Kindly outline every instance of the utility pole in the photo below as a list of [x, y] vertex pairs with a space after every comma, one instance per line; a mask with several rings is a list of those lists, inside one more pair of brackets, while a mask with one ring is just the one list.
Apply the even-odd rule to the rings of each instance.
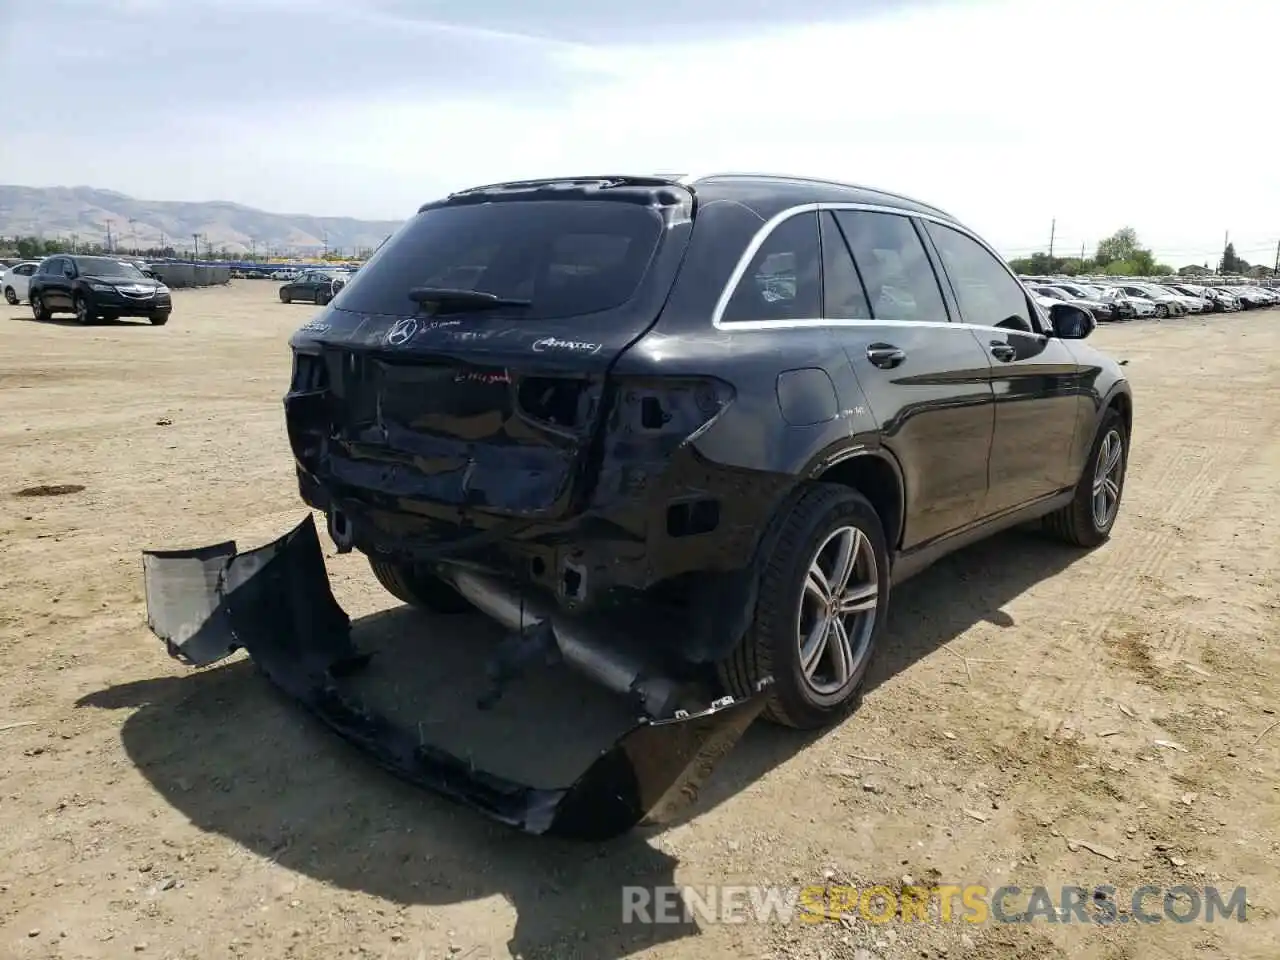
[[1055, 236], [1056, 234], [1056, 218], [1054, 218], [1051, 223], [1051, 230], [1049, 244], [1048, 256], [1052, 266]]
[[1275, 265], [1273, 269], [1273, 276], [1280, 276], [1280, 241], [1277, 241], [1277, 249]]
[[198, 253], [199, 233], [192, 233], [193, 245], [193, 255], [192, 259], [194, 265], [198, 260]]
[[1080, 260], [1081, 266], [1083, 266], [1085, 259], [1085, 251], [1086, 245], [1083, 241], [1081, 245]]
[[106, 230], [106, 247], [108, 253], [114, 252], [114, 248], [111, 230], [112, 220], [108, 218], [105, 222]]

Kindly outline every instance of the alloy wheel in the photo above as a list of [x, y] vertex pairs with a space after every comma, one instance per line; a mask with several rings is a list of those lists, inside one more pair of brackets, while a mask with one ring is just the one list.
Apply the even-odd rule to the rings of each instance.
[[20, 302], [14, 290], [10, 287], [5, 289], [4, 294], [6, 302], [10, 305], [16, 305]]
[[1111, 429], [1104, 437], [1098, 453], [1092, 489], [1092, 513], [1094, 523], [1098, 530], [1106, 530], [1115, 517], [1120, 498], [1123, 462], [1123, 441], [1118, 430]]
[[837, 699], [858, 674], [869, 651], [877, 611], [879, 578], [874, 548], [869, 538], [856, 526], [844, 525], [829, 533], [815, 552], [807, 573], [797, 613], [796, 639], [802, 676], [811, 693], [820, 699]]

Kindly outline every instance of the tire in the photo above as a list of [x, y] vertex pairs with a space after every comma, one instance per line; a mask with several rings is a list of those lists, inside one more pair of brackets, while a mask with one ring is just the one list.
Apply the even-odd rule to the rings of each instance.
[[32, 311], [34, 320], [38, 322], [43, 322], [47, 321], [51, 318], [51, 314], [48, 310], [42, 295], [35, 295], [30, 298], [30, 304]]
[[282, 291], [279, 295], [281, 302], [285, 304], [292, 304], [292, 299], [288, 295], [283, 292]]
[[[881, 520], [869, 502], [859, 492], [837, 484], [812, 483], [784, 518], [761, 576], [753, 623], [732, 654], [716, 667], [723, 687], [735, 697], [752, 696], [761, 680], [772, 676], [764, 715], [775, 723], [801, 729], [821, 729], [845, 717], [859, 706], [867, 672], [883, 629], [890, 591], [888, 550]], [[847, 596], [858, 605], [840, 621], [844, 628], [839, 635], [828, 629], [819, 636], [819, 623], [831, 621], [824, 613], [823, 592], [809, 574], [815, 564], [822, 571], [829, 589], [841, 548], [851, 548], [854, 562], [845, 583], [855, 580], [862, 585]], [[843, 671], [830, 643], [838, 636], [846, 638]], [[813, 642], [816, 658], [805, 671], [803, 648]]]
[[1169, 310], [1167, 306], [1163, 304], [1157, 304], [1155, 308], [1155, 317], [1158, 319], [1163, 319], [1169, 316]]
[[[1115, 409], [1109, 409], [1105, 415], [1094, 440], [1089, 459], [1077, 485], [1074, 498], [1069, 504], [1044, 518], [1044, 527], [1054, 537], [1072, 545], [1090, 548], [1103, 544], [1110, 536], [1119, 512], [1127, 470], [1128, 436], [1123, 419]], [[1108, 497], [1109, 509], [1101, 514], [1095, 510], [1095, 500], [1099, 492], [1113, 491], [1114, 497]], [[1102, 471], [1105, 462], [1111, 462], [1112, 466]], [[1112, 452], [1117, 441], [1119, 445], [1118, 452]]]
[[4, 296], [5, 300], [9, 305], [14, 306], [18, 305], [20, 301], [12, 287], [6, 286], [4, 290]]
[[394, 561], [367, 557], [369, 564], [377, 580], [390, 594], [404, 603], [433, 613], [451, 615], [473, 612], [475, 608], [449, 584], [434, 575], [415, 570], [412, 566]]
[[77, 294], [73, 302], [74, 309], [77, 322], [82, 325], [91, 325], [98, 321], [98, 315], [86, 297], [82, 294]]
[[158, 313], [150, 316], [149, 320], [152, 326], [163, 326], [168, 322], [170, 315], [169, 313]]

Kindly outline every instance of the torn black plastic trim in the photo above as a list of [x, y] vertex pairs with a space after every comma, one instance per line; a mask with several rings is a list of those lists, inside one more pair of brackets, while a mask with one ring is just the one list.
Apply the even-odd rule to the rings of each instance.
[[667, 720], [639, 722], [593, 762], [571, 785], [562, 789], [535, 788], [472, 767], [467, 761], [420, 741], [419, 731], [400, 727], [343, 693], [341, 679], [368, 662], [350, 640], [350, 619], [331, 593], [314, 518], [310, 514], [290, 532], [272, 543], [240, 554], [232, 541], [197, 550], [144, 552], [149, 627], [165, 642], [171, 654], [189, 664], [203, 667], [243, 647], [272, 684], [300, 701], [310, 712], [393, 774], [528, 833], [598, 841], [618, 836], [637, 826], [664, 822], [696, 801], [699, 788], [716, 763], [734, 745], [763, 708], [763, 695], [717, 701], [706, 709]]

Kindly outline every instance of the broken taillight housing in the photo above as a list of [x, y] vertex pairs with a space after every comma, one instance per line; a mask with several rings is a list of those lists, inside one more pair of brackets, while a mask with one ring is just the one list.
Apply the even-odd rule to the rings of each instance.
[[627, 437], [638, 439], [657, 438], [685, 443], [706, 429], [734, 399], [735, 391], [730, 384], [715, 378], [622, 377], [616, 383], [616, 401], [609, 425], [609, 434], [620, 439]]

